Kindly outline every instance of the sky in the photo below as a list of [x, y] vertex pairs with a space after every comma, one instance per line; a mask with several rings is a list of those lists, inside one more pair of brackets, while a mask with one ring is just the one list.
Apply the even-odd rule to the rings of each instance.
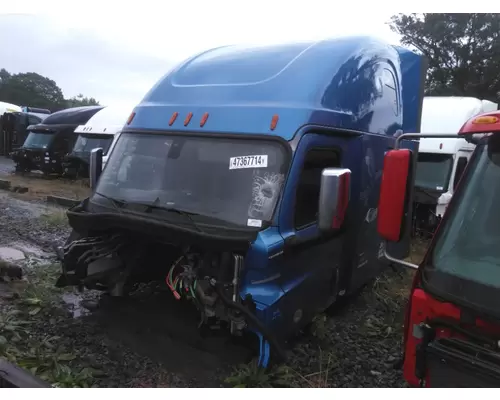
[[157, 1], [143, 0], [115, 3], [108, 0], [68, 2], [24, 0], [14, 6], [3, 4], [0, 10], [0, 67], [12, 73], [35, 72], [55, 80], [67, 98], [81, 93], [96, 99], [105, 105], [139, 102], [149, 89], [176, 64], [200, 51], [227, 44], [261, 44], [364, 34], [373, 35], [394, 44], [399, 42], [398, 35], [391, 31], [387, 23], [395, 12], [380, 11], [380, 7], [364, 10], [357, 15], [357, 10], [332, 7], [338, 2], [330, 1], [308, 0], [297, 3], [274, 0], [254, 0], [250, 2], [216, 0], [206, 1]]

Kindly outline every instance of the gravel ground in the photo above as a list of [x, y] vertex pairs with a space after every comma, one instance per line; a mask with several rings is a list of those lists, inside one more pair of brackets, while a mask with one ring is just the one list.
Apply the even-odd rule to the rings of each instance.
[[[404, 272], [391, 270], [365, 288], [361, 294], [331, 315], [320, 315], [306, 333], [297, 339], [291, 351], [289, 364], [262, 374], [250, 365], [237, 367], [229, 365], [237, 361], [225, 343], [215, 345], [217, 353], [201, 348], [195, 339], [190, 340], [182, 330], [173, 333], [160, 305], [165, 299], [161, 293], [146, 292], [132, 302], [119, 304], [102, 302], [101, 308], [86, 317], [74, 318], [74, 314], [60, 306], [64, 297], [67, 303], [73, 302], [78, 305], [79, 295], [55, 290], [52, 286], [58, 267], [38, 266], [38, 271], [46, 267], [47, 276], [42, 276], [37, 272], [28, 272], [34, 277], [33, 290], [45, 289], [44, 296], [48, 296], [50, 305], [35, 311], [30, 307], [23, 315], [31, 321], [29, 334], [35, 342], [42, 343], [51, 337], [65, 351], [74, 355], [62, 357], [64, 376], [37, 373], [50, 381], [69, 386], [140, 387], [218, 387], [222, 385], [248, 386], [355, 387], [404, 387], [401, 371], [392, 367], [400, 355], [404, 307], [411, 276]], [[63, 243], [69, 232], [62, 212], [38, 202], [22, 200], [0, 191], [0, 246], [23, 243], [47, 251]], [[4, 304], [4, 311], [14, 306]], [[43, 261], [49, 265], [54, 259]]]

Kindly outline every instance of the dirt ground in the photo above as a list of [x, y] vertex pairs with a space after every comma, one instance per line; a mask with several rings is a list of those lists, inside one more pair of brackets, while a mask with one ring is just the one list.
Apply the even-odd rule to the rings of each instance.
[[[56, 386], [71, 387], [224, 387], [405, 387], [400, 371], [393, 367], [400, 356], [403, 318], [412, 275], [410, 271], [399, 269], [389, 270], [370, 284], [357, 296], [328, 314], [319, 315], [308, 330], [297, 338], [288, 352], [289, 361], [264, 372], [257, 369], [254, 363], [247, 363], [248, 352], [238, 350], [230, 343], [216, 340], [210, 348], [202, 345], [197, 334], [187, 333], [190, 322], [173, 326], [168, 312], [171, 296], [154, 286], [145, 288], [129, 300], [114, 302], [93, 292], [78, 293], [71, 290], [55, 289], [54, 284], [60, 268], [54, 254], [54, 247], [62, 244], [69, 233], [64, 210], [42, 204], [39, 200], [48, 194], [85, 196], [85, 188], [58, 182], [46, 182], [24, 177], [15, 179], [34, 186], [28, 197], [0, 191], [0, 207], [4, 210], [0, 215], [0, 247], [20, 248], [26, 258], [16, 262], [23, 268], [26, 278], [5, 296], [0, 288], [0, 355], [22, 366]], [[413, 243], [411, 262], [418, 262], [425, 250], [425, 243]], [[81, 300], [95, 304], [91, 311], [81, 306]], [[5, 278], [10, 288], [14, 284]]]
[[88, 180], [80, 180], [76, 181], [54, 177], [55, 176], [45, 177], [39, 173], [34, 172], [25, 174], [14, 173], [14, 165], [12, 161], [4, 157], [0, 157], [0, 179], [11, 181], [11, 187], [19, 186], [29, 188], [28, 193], [19, 194], [20, 198], [27, 200], [40, 200], [44, 201], [48, 195], [63, 197], [76, 200], [82, 200], [90, 195], [90, 189], [88, 184]]
[[11, 186], [21, 186], [28, 187], [29, 191], [21, 196], [26, 199], [45, 200], [48, 195], [63, 197], [76, 200], [82, 200], [90, 195], [90, 190], [88, 186], [88, 182], [82, 181], [74, 181], [59, 179], [51, 179], [38, 175], [33, 174], [28, 176], [23, 176], [15, 174], [10, 174], [8, 175], [0, 176], [0, 179], [6, 179], [11, 181]]

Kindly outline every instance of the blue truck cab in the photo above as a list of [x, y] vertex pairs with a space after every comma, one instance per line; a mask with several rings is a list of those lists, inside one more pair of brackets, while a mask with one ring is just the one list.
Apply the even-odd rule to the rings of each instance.
[[[132, 112], [102, 172], [100, 149], [93, 150], [91, 161], [92, 196], [67, 212], [73, 231], [63, 250], [62, 274], [57, 286], [76, 285], [103, 290], [119, 297], [129, 292], [134, 283], [162, 279], [177, 302], [188, 302], [200, 310], [202, 324], [223, 326], [235, 336], [251, 330], [260, 338], [260, 365], [268, 365], [270, 354], [281, 356], [287, 339], [342, 296], [350, 295], [381, 271], [384, 248], [376, 229], [377, 207], [384, 155], [402, 132], [419, 132], [426, 64], [424, 57], [369, 37], [346, 37], [315, 42], [256, 47], [227, 46], [204, 52], [180, 64], [157, 83]], [[403, 258], [409, 252], [408, 236], [391, 249], [391, 253]]]

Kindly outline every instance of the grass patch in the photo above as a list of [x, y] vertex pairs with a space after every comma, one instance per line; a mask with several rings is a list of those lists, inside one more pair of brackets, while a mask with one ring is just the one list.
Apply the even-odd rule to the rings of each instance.
[[66, 226], [68, 223], [67, 217], [66, 210], [61, 208], [56, 208], [58, 209], [51, 210], [49, 213], [43, 214], [40, 217], [41, 222], [51, 227], [59, 227]]
[[233, 370], [233, 374], [225, 379], [225, 383], [236, 388], [283, 388], [287, 387], [296, 388], [323, 388], [332, 387], [329, 381], [330, 374], [335, 362], [335, 355], [331, 352], [323, 352], [320, 350], [317, 369], [315, 372], [308, 373], [304, 375], [289, 365], [277, 365], [267, 369], [259, 368], [256, 360], [246, 365], [241, 365]]
[[88, 184], [88, 180], [84, 180], [72, 181], [64, 179], [48, 179], [41, 176], [36, 176], [32, 174], [25, 176], [14, 174], [2, 177], [10, 181], [11, 181], [11, 186], [21, 186], [28, 187], [29, 191], [27, 193], [21, 194], [16, 193], [16, 197], [27, 199], [36, 199], [45, 201], [46, 197], [49, 195], [64, 197], [77, 200], [82, 200], [89, 196], [91, 192]]
[[23, 291], [19, 293], [20, 301], [23, 305], [28, 307], [30, 315], [36, 315], [43, 308], [50, 308], [61, 302], [60, 296], [64, 291], [63, 289], [55, 287], [55, 283], [61, 271], [60, 266], [57, 262], [53, 264], [35, 266], [27, 275], [27, 284]]
[[[66, 347], [60, 337], [42, 334], [43, 330], [39, 326], [47, 326], [58, 323], [65, 311], [60, 307], [61, 301], [60, 295], [65, 291], [55, 287], [55, 282], [59, 274], [60, 267], [57, 263], [48, 265], [38, 265], [28, 272], [26, 284], [21, 288], [17, 289], [19, 296], [17, 300], [3, 307], [0, 311], [0, 356], [28, 371], [57, 387], [90, 387], [94, 385], [96, 375], [99, 371], [89, 368], [77, 367], [73, 361], [78, 359], [78, 354], [71, 348]], [[38, 329], [30, 329], [30, 327], [37, 325]]]
[[246, 365], [242, 365], [234, 369], [233, 374], [225, 379], [225, 383], [236, 388], [263, 388], [286, 387], [290, 387], [297, 378], [297, 375], [290, 368], [285, 365], [281, 365], [267, 370], [258, 367], [257, 361], [253, 361]]
[[427, 251], [427, 247], [429, 246], [430, 242], [419, 238], [416, 238], [412, 240], [411, 244], [410, 255], [407, 259], [407, 262], [408, 261], [415, 264], [420, 264], [422, 261]]

